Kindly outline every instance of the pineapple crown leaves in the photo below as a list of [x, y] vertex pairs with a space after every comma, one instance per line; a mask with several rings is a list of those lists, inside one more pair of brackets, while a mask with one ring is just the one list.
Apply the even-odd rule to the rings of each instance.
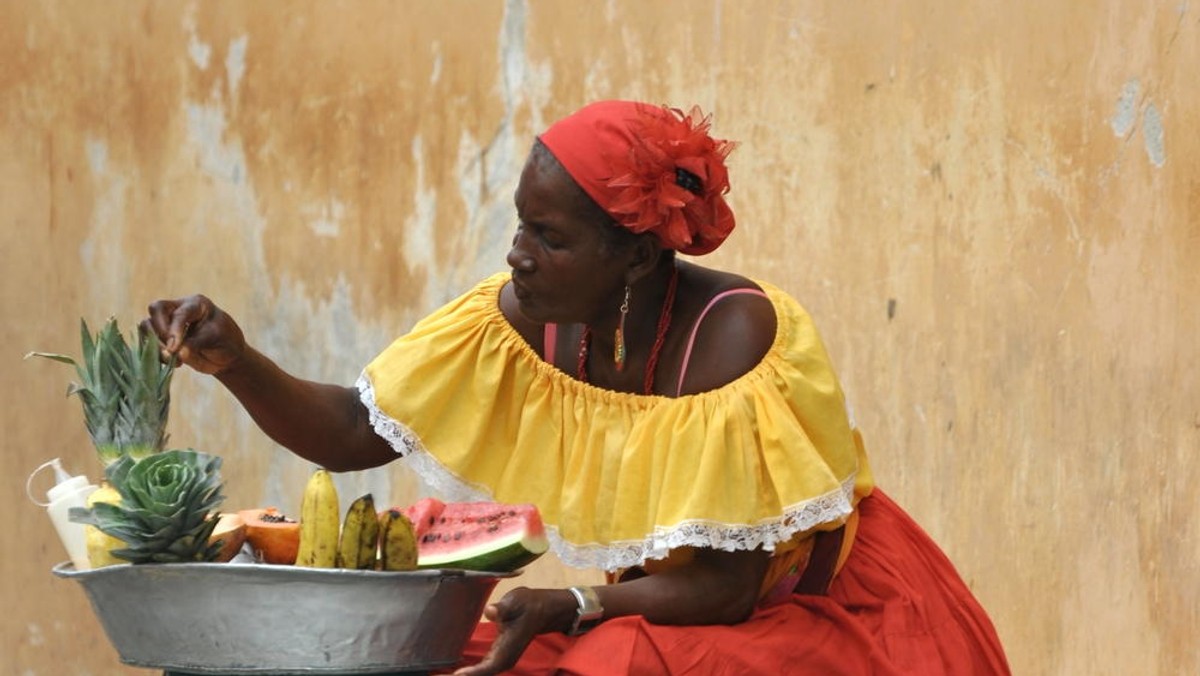
[[124, 455], [132, 455], [137, 459], [163, 451], [167, 441], [166, 428], [170, 402], [170, 386], [174, 362], [164, 364], [160, 359], [157, 339], [139, 328], [134, 342], [126, 342], [115, 318], [110, 317], [102, 329], [93, 337], [86, 322], [81, 320], [82, 364], [66, 354], [30, 352], [25, 357], [37, 356], [73, 365], [80, 382], [70, 383], [66, 396], [78, 395], [82, 403], [86, 427], [103, 463], [107, 465]]
[[69, 513], [71, 521], [93, 525], [106, 534], [123, 541], [126, 547], [111, 551], [114, 556], [136, 563], [163, 563], [214, 560], [222, 543], [207, 543], [217, 523], [216, 510], [224, 498], [220, 473], [221, 458], [189, 449], [171, 449], [138, 461], [129, 456], [122, 456], [106, 468], [106, 478], [122, 497], [119, 504], [97, 503], [90, 508], [72, 508]]

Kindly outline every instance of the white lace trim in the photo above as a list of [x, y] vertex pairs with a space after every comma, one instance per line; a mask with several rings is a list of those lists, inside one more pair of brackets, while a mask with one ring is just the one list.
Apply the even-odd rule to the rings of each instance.
[[[823, 524], [842, 520], [851, 514], [856, 474], [852, 474], [842, 482], [839, 489], [786, 507], [782, 516], [753, 525], [731, 524], [701, 520], [689, 520], [667, 527], [656, 527], [653, 533], [640, 540], [579, 544], [565, 540], [554, 525], [545, 525], [551, 549], [565, 565], [577, 568], [597, 568], [610, 571], [641, 565], [648, 559], [662, 559], [672, 549], [686, 546], [714, 548], [729, 551], [763, 549], [773, 551], [776, 544], [787, 541], [794, 535]], [[448, 470], [429, 453], [413, 431], [384, 413], [377, 407], [372, 383], [363, 373], [356, 383], [362, 401], [367, 408], [371, 425], [432, 489], [449, 501], [485, 501], [494, 499], [488, 488], [465, 481]]]

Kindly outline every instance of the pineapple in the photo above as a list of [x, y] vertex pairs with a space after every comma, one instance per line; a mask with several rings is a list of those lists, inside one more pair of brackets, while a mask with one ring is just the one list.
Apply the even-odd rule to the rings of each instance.
[[70, 508], [69, 517], [72, 521], [94, 526], [100, 533], [120, 541], [100, 543], [111, 557], [135, 563], [168, 563], [213, 561], [220, 552], [223, 542], [210, 542], [213, 531], [219, 520], [217, 508], [224, 499], [220, 472], [221, 458], [189, 449], [170, 449], [136, 461], [130, 456], [123, 456], [105, 468], [107, 482], [119, 495], [119, 500], [97, 500], [87, 508]]
[[137, 460], [164, 450], [167, 440], [166, 429], [169, 407], [169, 394], [173, 365], [160, 362], [158, 339], [139, 330], [134, 344], [127, 343], [120, 331], [115, 318], [109, 318], [103, 329], [93, 338], [85, 321], [81, 321], [83, 365], [66, 355], [33, 351], [25, 356], [43, 357], [75, 366], [80, 382], [71, 384], [66, 395], [77, 394], [82, 402], [87, 429], [102, 462], [106, 467], [125, 455]]
[[88, 432], [105, 468], [106, 482], [86, 508], [72, 508], [68, 515], [71, 521], [88, 525], [89, 556], [94, 567], [126, 561], [133, 563], [213, 561], [220, 552], [222, 542], [209, 542], [219, 518], [215, 508], [224, 500], [220, 473], [221, 459], [190, 449], [165, 450], [169, 392], [174, 363], [161, 363], [157, 338], [138, 330], [135, 342], [127, 343], [112, 317], [94, 339], [85, 321], [81, 322], [83, 365], [62, 354], [32, 352], [25, 356], [38, 356], [74, 365], [81, 382], [70, 384], [67, 395], [79, 394]]
[[[86, 537], [86, 545], [89, 562], [92, 568], [98, 568], [110, 565], [124, 563], [124, 561], [113, 556], [111, 552], [125, 546], [124, 542], [101, 531], [94, 525], [84, 525]], [[96, 504], [102, 502], [113, 504], [118, 504], [121, 498], [120, 493], [106, 482], [100, 487], [91, 493], [85, 503], [90, 510]]]

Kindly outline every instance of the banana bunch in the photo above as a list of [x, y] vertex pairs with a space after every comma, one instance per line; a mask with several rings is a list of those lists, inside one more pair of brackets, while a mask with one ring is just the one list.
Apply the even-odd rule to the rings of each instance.
[[344, 521], [339, 518], [339, 498], [331, 475], [327, 470], [317, 469], [311, 476], [304, 491], [300, 519], [299, 550], [295, 562], [297, 566], [369, 570], [402, 571], [415, 569], [417, 562], [417, 545], [413, 525], [404, 513], [396, 509], [387, 510], [381, 515], [376, 513], [372, 495], [368, 493], [354, 500], [347, 510]]
[[330, 473], [324, 469], [317, 469], [310, 478], [305, 489], [301, 506], [299, 546], [295, 565], [305, 567], [334, 568], [337, 564], [340, 524], [340, 509], [337, 491]]

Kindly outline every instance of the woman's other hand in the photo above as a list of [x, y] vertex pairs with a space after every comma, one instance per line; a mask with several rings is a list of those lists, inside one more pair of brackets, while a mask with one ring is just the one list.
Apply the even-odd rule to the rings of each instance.
[[164, 361], [174, 357], [199, 372], [214, 375], [223, 372], [240, 359], [247, 349], [241, 327], [204, 295], [193, 295], [182, 299], [154, 301], [148, 308], [149, 315], [142, 323], [143, 329], [153, 332], [160, 340]]
[[534, 636], [540, 633], [567, 630], [578, 606], [574, 597], [568, 590], [530, 589], [521, 587], [514, 589], [506, 594], [497, 602], [486, 607], [483, 613], [486, 619], [497, 624], [498, 628], [497, 636], [483, 660], [477, 664], [462, 668], [454, 672], [454, 676], [488, 676], [499, 673], [514, 666]]

